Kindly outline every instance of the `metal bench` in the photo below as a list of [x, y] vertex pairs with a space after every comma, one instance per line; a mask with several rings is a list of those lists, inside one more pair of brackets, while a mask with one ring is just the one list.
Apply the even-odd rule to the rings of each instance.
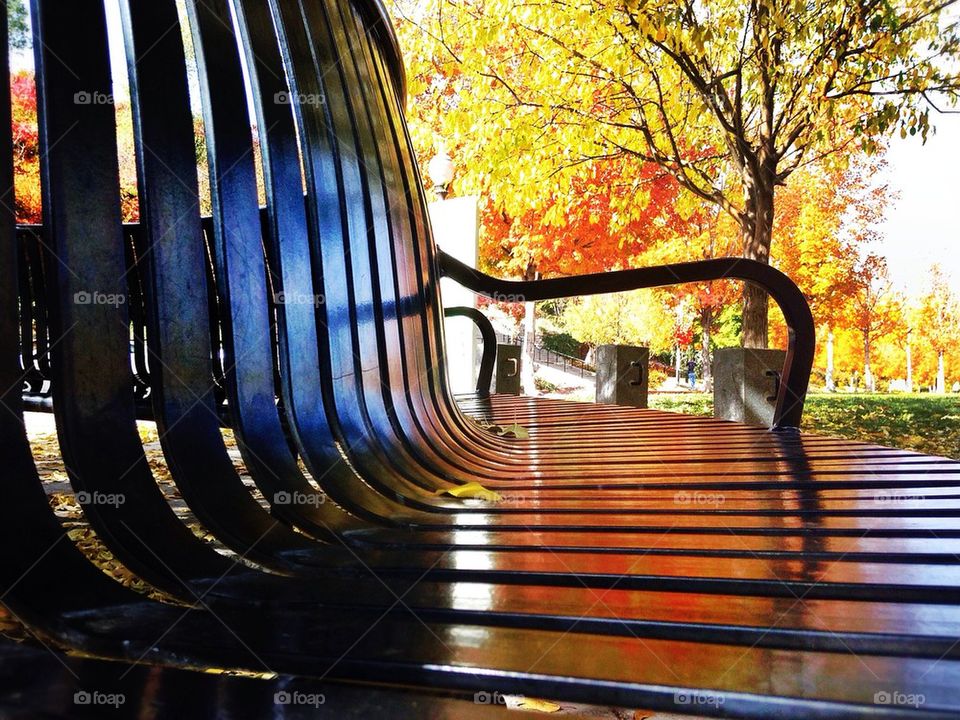
[[[176, 0], [121, 0], [136, 137], [141, 224], [125, 230], [120, 220], [114, 108], [73, 102], [77, 93], [112, 92], [104, 11], [100, 3], [34, 0], [45, 223], [19, 244], [8, 188], [0, 230], [0, 389], [0, 464], [6, 474], [0, 516], [0, 594], [4, 605], [45, 643], [121, 662], [97, 681], [122, 687], [130, 664], [239, 669], [301, 677], [312, 689], [338, 679], [414, 686], [430, 706], [438, 692], [523, 694], [589, 703], [741, 717], [953, 717], [958, 709], [958, 463], [797, 432], [813, 353], [812, 320], [800, 292], [775, 269], [745, 261], [720, 260], [533, 283], [508, 283], [482, 275], [435, 251], [403, 118], [404, 79], [398, 51], [383, 9], [371, 0], [187, 0], [189, 24], [199, 74], [214, 209], [205, 229], [199, 210], [191, 103]], [[650, 411], [493, 396], [456, 403], [445, 383], [438, 277], [443, 272], [478, 292], [539, 299], [732, 276], [760, 284], [780, 303], [791, 331], [773, 430]], [[62, 457], [91, 527], [116, 558], [163, 600], [121, 586], [94, 566], [68, 538], [45, 497], [23, 426], [24, 392], [55, 412]], [[166, 464], [191, 512], [227, 551], [206, 544], [175, 515], [152, 474], [135, 424], [147, 407], [159, 430]], [[220, 430], [226, 413], [251, 477], [270, 506], [259, 503], [233, 465]], [[504, 503], [473, 503], [436, 494], [474, 480], [504, 495]], [[266, 213], [260, 212], [247, 89], [259, 131]], [[497, 437], [469, 417], [529, 428], [526, 440]], [[6, 140], [0, 187], [12, 188], [11, 148]], [[96, 292], [125, 302], [80, 302]]]

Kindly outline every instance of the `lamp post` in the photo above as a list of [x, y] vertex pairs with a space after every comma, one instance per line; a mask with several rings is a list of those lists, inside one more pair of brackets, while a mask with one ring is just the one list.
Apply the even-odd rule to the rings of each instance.
[[434, 185], [434, 191], [441, 200], [445, 199], [448, 193], [448, 188], [453, 178], [454, 170], [454, 166], [452, 161], [445, 149], [440, 149], [436, 155], [430, 160], [427, 167], [427, 171], [430, 178]]

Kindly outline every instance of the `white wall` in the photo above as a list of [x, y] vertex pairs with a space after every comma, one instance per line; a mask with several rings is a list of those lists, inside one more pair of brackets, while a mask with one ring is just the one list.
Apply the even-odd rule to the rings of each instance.
[[[479, 227], [477, 197], [458, 197], [453, 199], [435, 201], [429, 205], [432, 227], [437, 245], [448, 254], [472, 267], [476, 267], [478, 256], [478, 235]], [[476, 338], [476, 329], [472, 321], [464, 318], [446, 319], [445, 325], [447, 370], [449, 382], [454, 393], [474, 393], [476, 386], [476, 368], [480, 352]], [[476, 295], [445, 277], [440, 283], [441, 295], [444, 307], [464, 306], [476, 307]]]

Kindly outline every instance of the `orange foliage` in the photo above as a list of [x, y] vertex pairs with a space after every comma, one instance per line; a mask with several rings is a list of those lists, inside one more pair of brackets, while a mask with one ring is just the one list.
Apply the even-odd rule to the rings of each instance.
[[[518, 217], [511, 217], [488, 202], [482, 211], [480, 254], [485, 265], [509, 274], [526, 275], [531, 264], [542, 276], [561, 276], [605, 271], [630, 267], [632, 259], [655, 244], [669, 239], [684, 222], [673, 210], [679, 190], [677, 182], [653, 165], [616, 157], [583, 165], [583, 171], [573, 178], [569, 195], [550, 197], [543, 207], [531, 208]], [[641, 209], [623, 210], [637, 195], [637, 181], [650, 199]], [[554, 223], [546, 219], [559, 211], [560, 220]]]
[[38, 224], [41, 220], [40, 176], [39, 163], [39, 139], [37, 117], [37, 104], [36, 89], [32, 73], [21, 71], [11, 76], [11, 92], [12, 130], [14, 150], [15, 202], [16, 217], [18, 222]]
[[[40, 159], [36, 87], [33, 72], [21, 71], [11, 75], [11, 88], [12, 135], [14, 148], [15, 198], [16, 219], [18, 223], [37, 224], [42, 223], [42, 204], [40, 170]], [[121, 185], [120, 192], [121, 213], [124, 222], [138, 222], [139, 211], [136, 182], [136, 167], [133, 143], [132, 118], [129, 105], [119, 105], [115, 108], [118, 120], [118, 147]]]

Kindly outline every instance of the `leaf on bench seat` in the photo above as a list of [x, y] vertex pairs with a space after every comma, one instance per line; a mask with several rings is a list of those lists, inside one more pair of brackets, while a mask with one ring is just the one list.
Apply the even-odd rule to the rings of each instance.
[[495, 492], [485, 488], [479, 482], [470, 482], [455, 487], [438, 490], [435, 495], [449, 495], [457, 498], [466, 499], [466, 498], [479, 499], [491, 502], [498, 502], [502, 500], [502, 496]]
[[552, 713], [557, 712], [561, 709], [560, 705], [549, 701], [525, 697], [520, 700], [516, 708], [518, 709], [546, 713]]
[[514, 423], [508, 426], [496, 426], [495, 429], [498, 435], [505, 437], [513, 437], [519, 439], [529, 439], [529, 431], [525, 428], [516, 423]]
[[521, 439], [529, 439], [529, 431], [524, 427], [515, 422], [510, 425], [499, 425], [468, 415], [467, 417], [475, 424], [484, 430], [491, 432], [501, 437], [507, 437]]

